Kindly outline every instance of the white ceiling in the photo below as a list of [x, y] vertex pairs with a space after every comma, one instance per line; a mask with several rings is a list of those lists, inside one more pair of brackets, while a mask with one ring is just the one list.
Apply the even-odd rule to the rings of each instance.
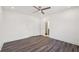
[[[38, 16], [42, 14], [39, 12], [35, 12], [38, 10], [36, 9], [32, 6], [16, 6], [12, 7], [10, 6], [6, 6], [2, 8], [4, 8], [4, 10], [15, 11], [27, 14], [32, 15], [38, 15]], [[73, 7], [69, 6], [51, 6], [51, 9], [45, 10], [44, 13], [45, 11], [45, 15], [53, 15], [51, 14], [55, 13], [66, 10]], [[45, 7], [47, 6], [42, 6]]]

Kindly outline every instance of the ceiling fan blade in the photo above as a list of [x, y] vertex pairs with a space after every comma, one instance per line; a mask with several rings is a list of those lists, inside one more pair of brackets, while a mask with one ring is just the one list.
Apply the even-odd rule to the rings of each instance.
[[42, 9], [41, 10], [51, 9], [50, 8], [52, 7], [47, 7]]
[[43, 14], [45, 14], [42, 9], [41, 12]]
[[35, 6], [32, 6], [38, 10], [41, 10]]
[[43, 7], [39, 6], [37, 7], [40, 9]]

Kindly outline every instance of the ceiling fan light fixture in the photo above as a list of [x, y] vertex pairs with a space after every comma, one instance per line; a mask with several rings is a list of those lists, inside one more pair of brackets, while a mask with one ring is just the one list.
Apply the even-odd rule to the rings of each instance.
[[32, 6], [35, 8], [43, 14], [46, 14], [42, 11], [45, 10], [50, 9], [52, 7], [48, 7], [38, 6]]

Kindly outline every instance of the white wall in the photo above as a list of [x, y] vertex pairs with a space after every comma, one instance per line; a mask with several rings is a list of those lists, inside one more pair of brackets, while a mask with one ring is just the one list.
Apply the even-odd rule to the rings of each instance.
[[6, 42], [7, 42], [19, 39], [29, 37], [29, 36], [40, 35], [40, 20], [36, 18], [33, 16], [31, 16], [17, 12], [13, 11], [4, 11], [5, 13], [4, 12], [4, 17], [3, 24], [4, 22], [3, 29], [3, 41]]
[[0, 7], [0, 51], [4, 42], [3, 41], [3, 36], [2, 38], [3, 34], [2, 30], [3, 32], [3, 26], [2, 28], [3, 22], [2, 24], [3, 18], [2, 19], [3, 15], [2, 12], [3, 14], [2, 9], [2, 7]]
[[73, 8], [60, 12], [57, 13], [52, 15], [52, 16], [49, 17], [50, 27], [50, 37], [60, 40], [64, 41], [75, 44], [79, 45], [79, 7], [75, 8], [77, 7]]

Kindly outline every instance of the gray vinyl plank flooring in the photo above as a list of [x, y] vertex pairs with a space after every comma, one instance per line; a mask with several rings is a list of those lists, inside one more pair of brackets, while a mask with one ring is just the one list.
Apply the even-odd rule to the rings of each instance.
[[63, 41], [57, 40], [53, 38], [48, 37], [40, 35], [36, 36], [34, 36], [27, 38], [22, 39], [10, 42], [4, 43], [3, 47], [2, 48], [1, 52], [78, 52], [79, 50], [79, 46], [77, 45], [71, 44]]

